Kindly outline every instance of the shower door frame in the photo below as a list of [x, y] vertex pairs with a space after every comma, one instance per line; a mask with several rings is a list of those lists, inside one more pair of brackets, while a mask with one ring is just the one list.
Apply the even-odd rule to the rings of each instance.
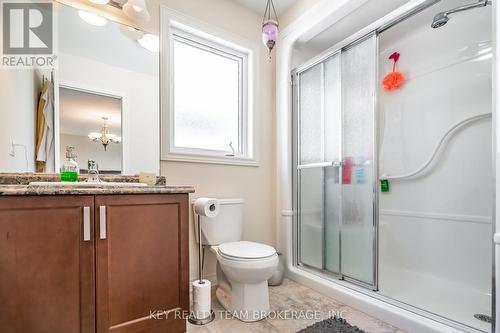
[[[292, 115], [293, 138], [292, 171], [293, 178], [292, 182], [293, 186], [293, 198], [294, 212], [298, 211], [300, 199], [298, 194], [300, 190], [299, 175], [301, 169], [299, 169], [300, 142], [298, 133], [300, 128], [299, 114], [300, 94], [299, 96], [300, 85], [299, 74], [303, 73], [315, 66], [327, 61], [329, 58], [338, 56], [340, 61], [341, 50], [336, 50], [320, 61], [314, 63], [301, 69], [294, 69], [291, 74], [293, 108]], [[293, 264], [318, 273], [333, 277], [337, 279], [342, 279], [342, 264], [339, 259], [339, 273], [330, 272], [324, 269], [320, 269], [301, 262], [300, 257], [301, 241], [299, 221], [299, 214], [294, 213], [293, 243], [297, 246], [293, 246]], [[335, 164], [336, 160], [330, 162], [310, 163], [311, 168], [322, 168], [323, 190], [323, 208], [325, 205], [324, 199], [325, 187], [324, 169], [327, 167], [334, 167], [339, 169], [339, 184], [341, 187], [342, 171], [341, 163]], [[325, 268], [325, 215], [323, 209], [322, 214], [322, 249], [323, 253], [322, 260], [322, 267]], [[342, 137], [343, 133], [341, 124], [338, 136], [341, 156], [343, 155], [342, 148]], [[321, 92], [321, 112], [324, 119], [324, 91]], [[321, 79], [322, 89], [324, 89], [325, 80], [324, 79], [324, 65], [321, 69]], [[342, 122], [342, 110], [340, 110], [340, 122]], [[341, 246], [339, 233], [339, 251]], [[340, 220], [340, 227], [342, 224], [342, 220]], [[339, 101], [340, 106], [342, 101]]]
[[[339, 206], [342, 211], [342, 182], [344, 151], [343, 146], [344, 141], [343, 120], [344, 111], [342, 104], [342, 75], [341, 71], [342, 65], [342, 54], [347, 50], [371, 38], [375, 38], [375, 44], [373, 62], [375, 69], [375, 84], [378, 78], [378, 31], [372, 31], [341, 47], [332, 49], [310, 62], [293, 70], [291, 74], [293, 106], [292, 118], [293, 136], [292, 154], [293, 194], [294, 211], [298, 211], [300, 205], [299, 190], [300, 170], [299, 166], [300, 146], [299, 132], [301, 127], [299, 116], [300, 94], [300, 82], [299, 75], [316, 66], [323, 64], [321, 71], [322, 90], [324, 87], [324, 64], [331, 58], [337, 56], [339, 60], [340, 96], [340, 119], [336, 119], [340, 122], [338, 137], [340, 161], [326, 161], [322, 163], [310, 163], [311, 167], [322, 169], [323, 186], [325, 185], [324, 176], [326, 167], [339, 168], [339, 186], [341, 190], [341, 202]], [[293, 251], [294, 255], [293, 262], [295, 266], [300, 266], [311, 271], [340, 280], [346, 281], [355, 285], [376, 291], [378, 290], [378, 196], [379, 189], [378, 180], [378, 134], [377, 89], [374, 85], [372, 98], [373, 122], [372, 170], [373, 174], [372, 187], [372, 207], [373, 211], [372, 222], [373, 231], [372, 244], [372, 284], [342, 274], [342, 240], [341, 236], [343, 223], [342, 212], [340, 210], [339, 239], [339, 272], [335, 273], [325, 270], [325, 219], [324, 208], [322, 214], [323, 238], [322, 245], [323, 253], [322, 260], [323, 264], [321, 269], [302, 263], [300, 259], [301, 240], [300, 219], [299, 214], [294, 214], [294, 222], [293, 235], [295, 247]], [[324, 111], [324, 100], [321, 102], [322, 114]], [[323, 189], [323, 209], [325, 206], [324, 198], [325, 189]], [[324, 93], [320, 95], [324, 99]]]
[[[396, 10], [348, 37], [330, 48], [291, 71], [292, 125], [292, 191], [293, 217], [291, 241], [292, 245], [292, 262], [294, 266], [330, 281], [405, 310], [466, 332], [481, 332], [466, 325], [378, 293], [378, 274], [379, 258], [378, 254], [379, 224], [378, 183], [379, 185], [378, 164], [379, 115], [378, 92], [376, 88], [374, 92], [375, 110], [374, 117], [374, 152], [373, 161], [375, 169], [373, 177], [375, 193], [374, 198], [374, 244], [375, 248], [374, 255], [374, 285], [370, 286], [351, 279], [342, 279], [342, 275], [331, 273], [323, 269], [308, 266], [300, 262], [300, 228], [298, 212], [299, 176], [298, 164], [299, 148], [299, 95], [300, 83], [297, 75], [325, 61], [337, 53], [341, 54], [341, 50], [357, 43], [374, 34], [377, 38], [375, 60], [377, 64], [376, 73], [378, 80], [378, 35], [388, 29], [428, 8], [442, 0], [423, 0], [409, 6], [404, 6]], [[493, 207], [491, 240], [492, 246], [492, 289], [491, 298], [492, 316], [496, 315], [496, 298], [495, 249], [494, 236], [496, 232], [496, 186], [492, 198]], [[497, 131], [495, 125], [495, 120], [497, 116], [497, 110], [493, 104], [492, 113], [492, 162], [492, 181], [496, 182], [496, 161]], [[496, 330], [495, 319], [491, 325], [492, 333]], [[495, 80], [495, 72], [492, 68], [492, 79]], [[494, 98], [494, 90], [491, 94]]]

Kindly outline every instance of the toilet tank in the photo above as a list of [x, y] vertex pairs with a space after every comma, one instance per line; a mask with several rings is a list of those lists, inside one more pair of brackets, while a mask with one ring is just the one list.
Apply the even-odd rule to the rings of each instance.
[[[243, 217], [243, 211], [242, 211], [244, 200], [242, 199], [218, 199], [220, 205], [219, 214], [214, 218], [201, 217], [202, 240], [202, 244], [207, 245], [218, 245], [229, 242], [240, 241], [242, 237]], [[195, 219], [199, 217], [194, 213]], [[195, 233], [197, 238], [198, 238], [197, 233]]]

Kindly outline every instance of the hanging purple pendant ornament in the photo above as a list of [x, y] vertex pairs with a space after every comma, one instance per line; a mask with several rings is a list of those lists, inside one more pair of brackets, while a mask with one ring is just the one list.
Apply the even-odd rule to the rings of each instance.
[[[271, 53], [277, 41], [279, 29], [278, 28], [279, 25], [277, 16], [273, 1], [272, 0], [268, 0], [267, 3], [262, 25], [262, 36], [264, 45], [268, 48], [269, 52], [269, 60], [271, 60]], [[275, 14], [273, 19], [272, 14]]]

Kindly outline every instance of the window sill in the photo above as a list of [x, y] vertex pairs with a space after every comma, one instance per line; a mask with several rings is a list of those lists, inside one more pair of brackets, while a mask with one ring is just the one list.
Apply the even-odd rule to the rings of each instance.
[[225, 157], [209, 156], [186, 154], [169, 154], [163, 154], [160, 161], [186, 162], [191, 163], [212, 164], [227, 165], [240, 166], [259, 167], [260, 165], [256, 160], [248, 158], [240, 157]]

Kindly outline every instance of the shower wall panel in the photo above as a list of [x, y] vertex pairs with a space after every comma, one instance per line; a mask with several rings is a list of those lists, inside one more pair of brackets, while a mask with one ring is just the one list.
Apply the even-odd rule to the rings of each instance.
[[[489, 332], [489, 324], [474, 318], [474, 314], [491, 314], [491, 293], [492, 213], [494, 186], [492, 170], [492, 148], [491, 117], [470, 123], [454, 132], [428, 168], [417, 177], [391, 182], [390, 193], [380, 193], [379, 201], [380, 217], [379, 242], [380, 246], [379, 269], [380, 292], [395, 299], [479, 329]], [[405, 75], [405, 82], [402, 87], [392, 92], [385, 92], [379, 84], [380, 140], [380, 175], [395, 176], [408, 173], [418, 169], [426, 162], [443, 136], [452, 126], [469, 117], [492, 112], [491, 58], [492, 54], [491, 31], [491, 7], [479, 8], [450, 16], [450, 21], [443, 27], [436, 29], [429, 27], [435, 13], [464, 4], [464, 1], [451, 0], [441, 2], [379, 34], [379, 81], [392, 70], [392, 61], [387, 58], [395, 51], [401, 54], [397, 69]]]

